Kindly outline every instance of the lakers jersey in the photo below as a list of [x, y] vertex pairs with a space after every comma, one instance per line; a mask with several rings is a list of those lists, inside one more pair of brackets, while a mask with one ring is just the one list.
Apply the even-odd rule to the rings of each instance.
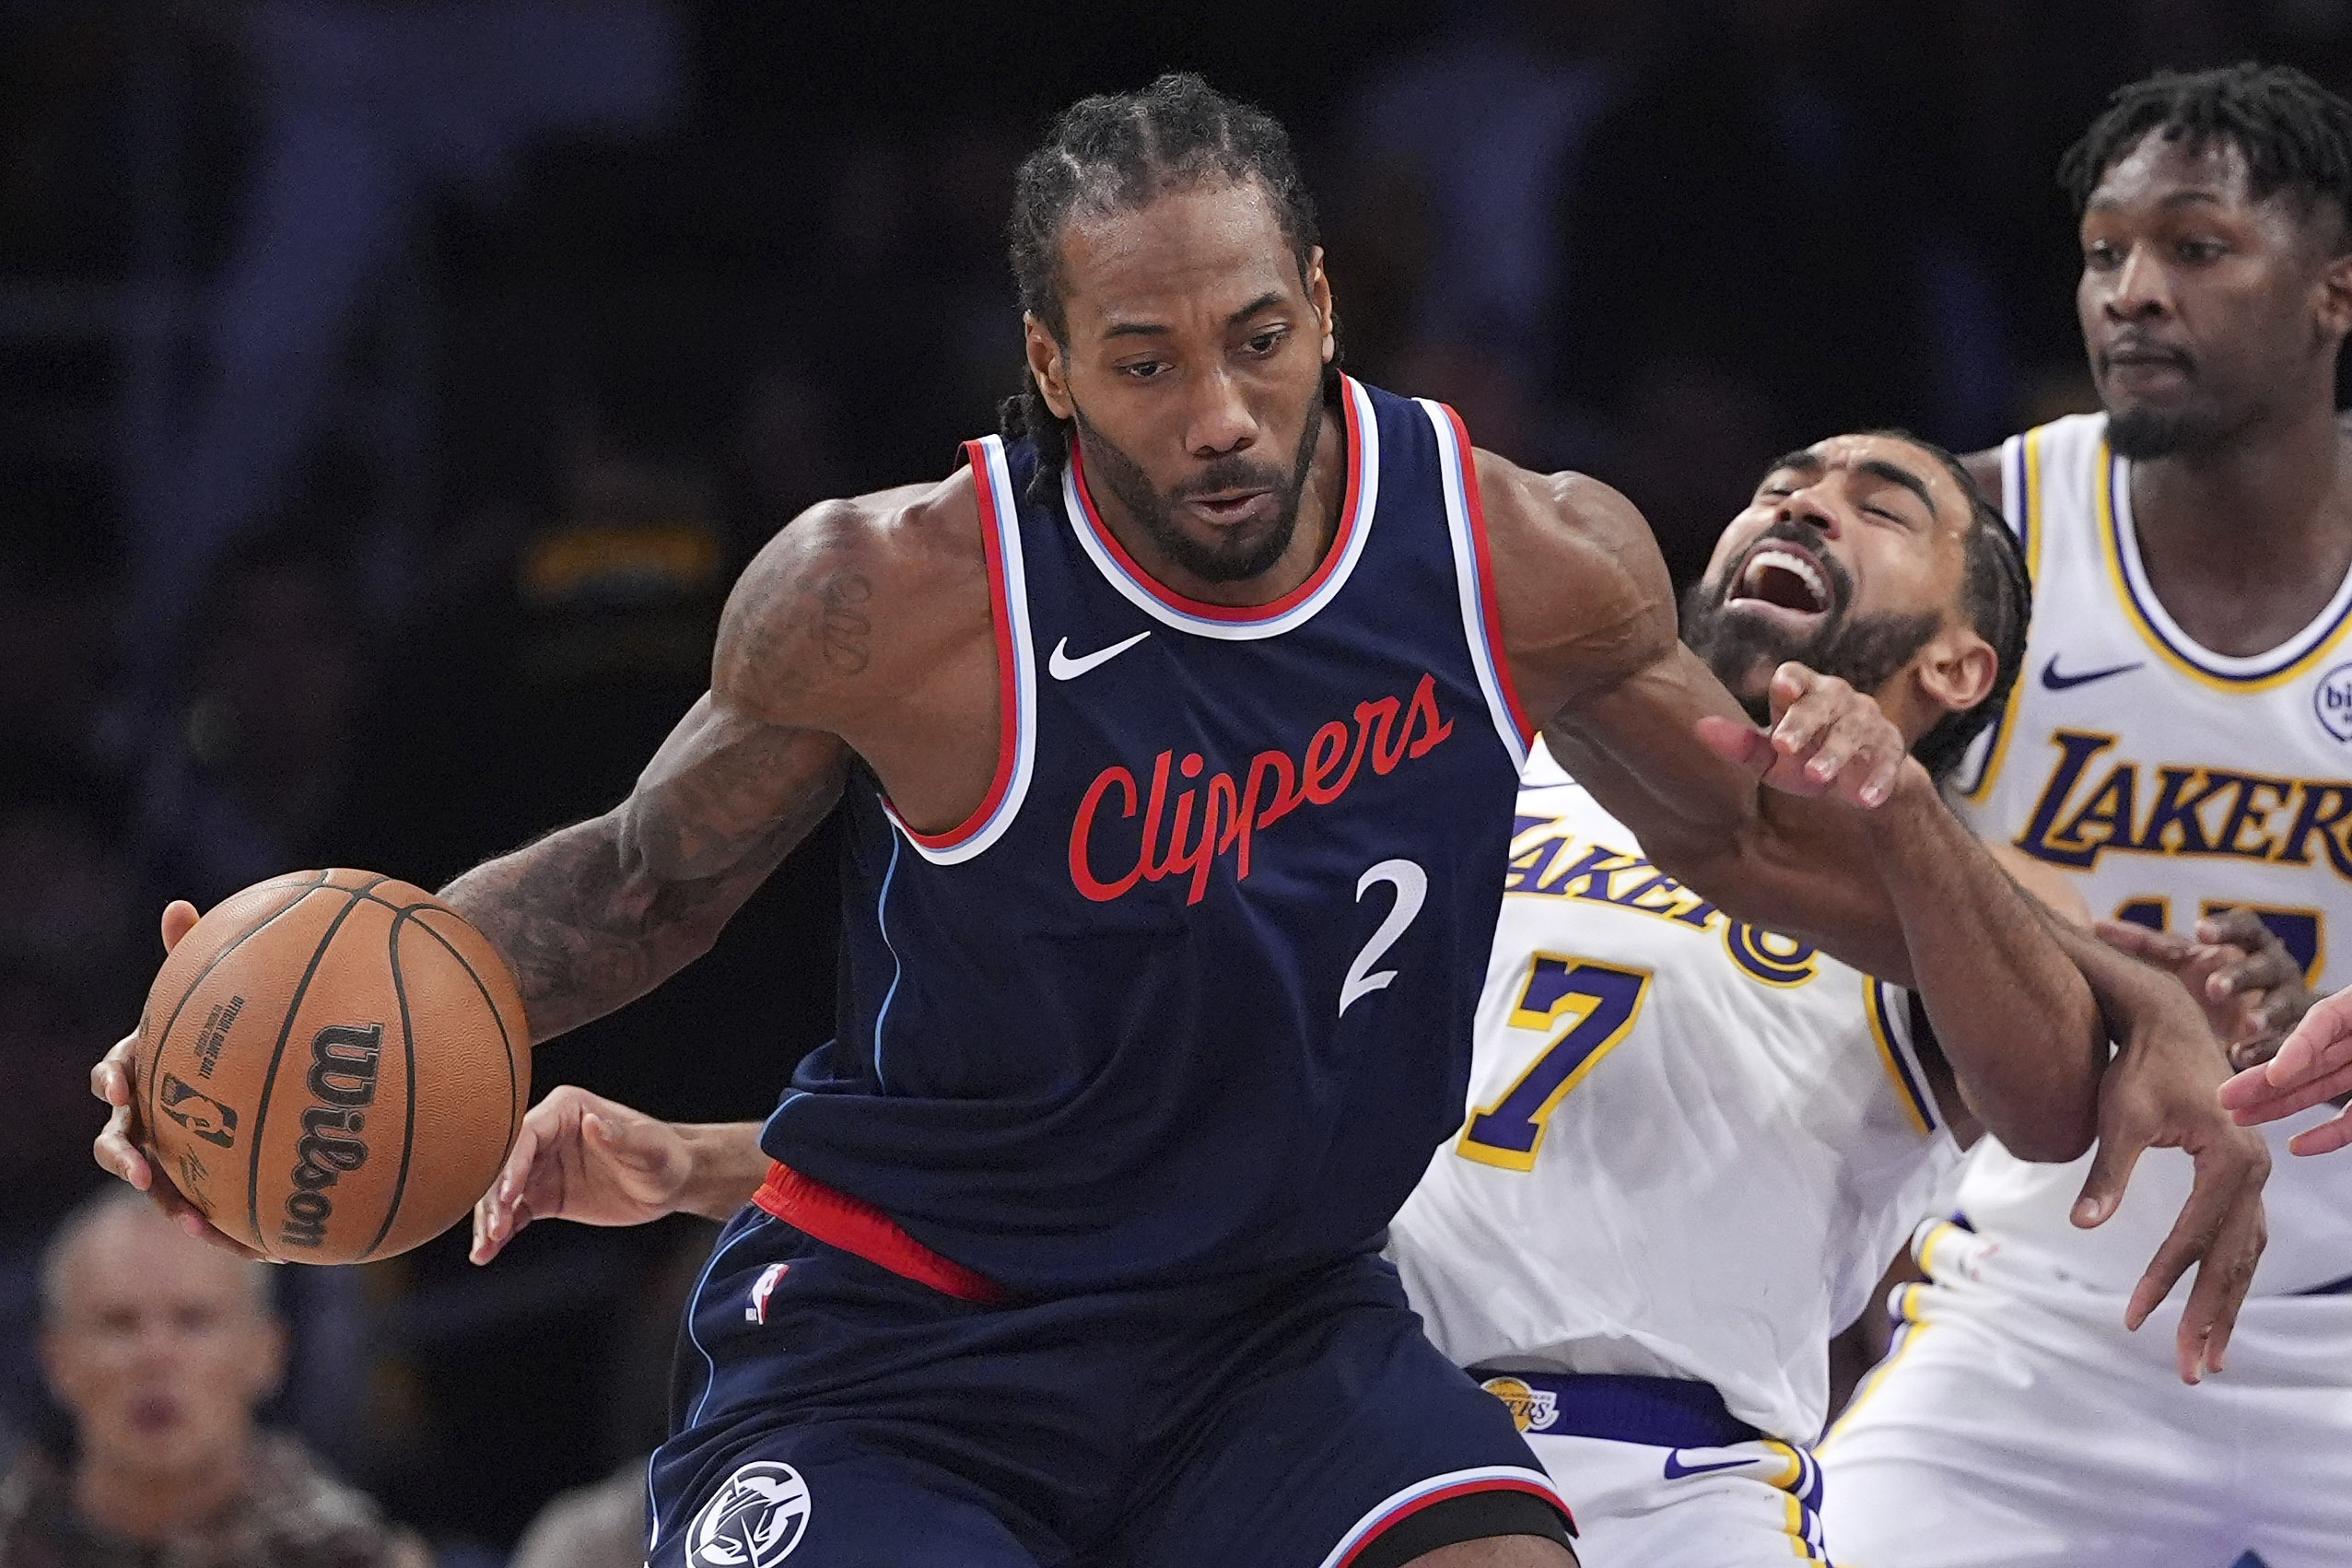
[[[2131, 514], [2130, 464], [2107, 448], [2104, 415], [2077, 415], [2010, 439], [2003, 448], [2005, 511], [2031, 568], [2035, 600], [2026, 663], [2006, 711], [1964, 775], [1963, 814], [1984, 837], [2005, 840], [2075, 879], [2094, 916], [2185, 932], [2207, 911], [2251, 906], [2324, 991], [2352, 978], [2352, 576], [2311, 624], [2279, 647], [2258, 656], [2228, 657], [2202, 649], [2177, 626], [2149, 587]], [[2024, 1164], [1988, 1140], [1972, 1158], [1960, 1195], [1962, 1210], [1981, 1231], [2046, 1252], [2053, 1267], [2107, 1291], [2128, 1293], [2160, 1244], [2190, 1190], [2191, 1162], [2177, 1151], [2150, 1150], [2139, 1164], [2120, 1211], [2094, 1232], [2078, 1232], [2067, 1219], [2089, 1158], [2064, 1166]], [[2270, 1240], [2253, 1286], [2257, 1293], [2297, 1293], [2352, 1276], [2352, 1162], [2295, 1159], [2283, 1148], [2287, 1137], [2332, 1113], [2323, 1107], [2272, 1128], [2275, 1168], [2265, 1194]]]
[[1735, 921], [1647, 862], [1633, 837], [1538, 749], [1521, 790], [1502, 914], [1477, 1019], [1469, 1114], [1458, 1134], [1439, 1151], [1392, 1228], [1390, 1249], [1436, 1344], [1458, 1364], [1527, 1371], [1651, 1375], [1709, 1381], [1737, 1416], [1772, 1436], [1809, 1442], [1826, 1416], [1826, 1340], [1855, 1316], [1943, 1172], [1959, 1159], [1914, 1055], [1909, 998], [1794, 941]]

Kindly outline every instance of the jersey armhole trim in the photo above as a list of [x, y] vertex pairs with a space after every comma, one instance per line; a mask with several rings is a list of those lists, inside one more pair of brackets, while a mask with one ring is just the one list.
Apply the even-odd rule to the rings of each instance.
[[[2004, 444], [2002, 465], [2004, 486], [2002, 511], [2017, 538], [2020, 556], [2026, 568], [2030, 590], [2038, 586], [2041, 578], [2039, 550], [2042, 530], [2041, 428], [2010, 438]], [[1962, 799], [1980, 805], [1987, 800], [2005, 763], [2007, 752], [2017, 730], [2030, 670], [2020, 669], [1983, 746], [1984, 761], [1974, 783], [1959, 792]]]
[[1884, 1066], [1915, 1129], [1925, 1137], [1944, 1129], [1943, 1121], [1926, 1088], [1926, 1077], [1919, 1062], [1910, 1034], [1910, 993], [1878, 979], [1865, 977], [1866, 1006], [1872, 1036]]
[[1451, 407], [1427, 399], [1416, 399], [1437, 434], [1442, 486], [1451, 534], [1457, 580], [1469, 652], [1498, 735], [1516, 767], [1524, 771], [1537, 726], [1529, 721], [1517, 694], [1505, 656], [1483, 506], [1475, 468], [1475, 453], [1461, 420]]
[[1036, 741], [1036, 674], [1018, 513], [1011, 490], [1009, 467], [1000, 438], [992, 436], [966, 443], [964, 450], [975, 474], [999, 668], [1000, 745], [998, 762], [989, 793], [966, 821], [942, 834], [923, 834], [909, 826], [884, 795], [881, 802], [885, 814], [924, 859], [935, 864], [955, 864], [977, 856], [1000, 838], [1018, 813], [1034, 769]]

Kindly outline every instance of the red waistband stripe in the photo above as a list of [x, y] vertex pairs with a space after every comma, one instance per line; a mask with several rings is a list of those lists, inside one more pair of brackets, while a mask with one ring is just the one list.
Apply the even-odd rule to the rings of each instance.
[[954, 1298], [984, 1305], [1006, 1300], [1006, 1293], [992, 1281], [939, 1254], [915, 1239], [879, 1208], [826, 1186], [776, 1161], [752, 1200], [764, 1211], [813, 1238]]

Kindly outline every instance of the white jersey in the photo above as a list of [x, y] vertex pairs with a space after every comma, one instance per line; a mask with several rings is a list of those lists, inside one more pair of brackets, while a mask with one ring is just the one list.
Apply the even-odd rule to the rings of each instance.
[[1820, 1429], [1828, 1396], [1825, 1340], [1858, 1315], [1943, 1171], [1959, 1158], [1913, 1053], [1909, 997], [1788, 939], [1734, 921], [1647, 863], [1632, 836], [1539, 750], [1523, 782], [1504, 907], [1476, 1026], [1469, 1116], [1393, 1223], [1390, 1251], [1436, 1345], [1459, 1365], [1519, 1371], [1662, 1375], [1713, 1383], [1734, 1415], [1770, 1435], [1806, 1443]]
[[[2003, 447], [2005, 509], [2031, 568], [2035, 601], [2026, 664], [1998, 726], [1964, 773], [1963, 815], [1987, 838], [2004, 839], [2075, 878], [2093, 915], [2187, 930], [2207, 909], [2245, 904], [2262, 911], [2323, 991], [2352, 979], [2352, 576], [2308, 627], [2264, 656], [2231, 659], [2204, 650], [2181, 631], [2148, 588], [2130, 509], [2129, 464], [2106, 448], [2104, 415], [2077, 415], [2013, 438]], [[2089, 1161], [2042, 1166], [2018, 1161], [1988, 1138], [1970, 1161], [1959, 1204], [1978, 1231], [2033, 1248], [2051, 1267], [2103, 1291], [2128, 1293], [2162, 1241], [2189, 1191], [2192, 1165], [2178, 1151], [2150, 1150], [2140, 1160], [2120, 1211], [2088, 1234], [2067, 1220]], [[2352, 1276], [2352, 1159], [2299, 1159], [2285, 1152], [2285, 1138], [2334, 1114], [2323, 1106], [2273, 1128], [2274, 1168], [2265, 1194], [2270, 1240], [2253, 1287], [2257, 1295], [2302, 1293]]]

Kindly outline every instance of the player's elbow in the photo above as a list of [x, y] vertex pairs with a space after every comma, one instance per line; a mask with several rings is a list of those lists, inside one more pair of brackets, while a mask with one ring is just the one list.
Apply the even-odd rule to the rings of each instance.
[[2087, 1083], [2077, 1092], [2073, 1085], [2060, 1087], [2045, 1085], [2010, 1096], [2011, 1103], [1998, 1106], [1980, 1105], [1975, 1107], [1986, 1131], [1994, 1135], [2009, 1153], [2030, 1164], [2068, 1164], [2090, 1151], [2096, 1137], [2096, 1089]]

